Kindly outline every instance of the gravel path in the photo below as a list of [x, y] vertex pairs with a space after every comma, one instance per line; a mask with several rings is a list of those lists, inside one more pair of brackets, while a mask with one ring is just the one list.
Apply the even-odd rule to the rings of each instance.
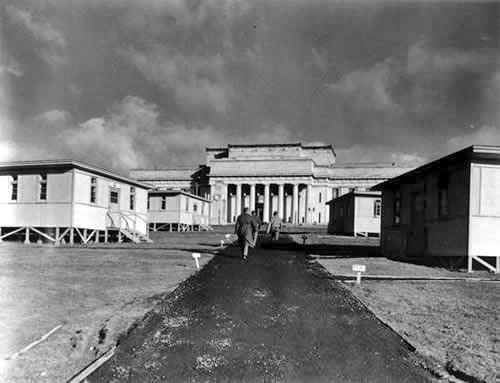
[[432, 382], [427, 372], [418, 367], [411, 353], [399, 337], [382, 324], [338, 284], [328, 279], [324, 270], [297, 253], [273, 250], [254, 249], [247, 262], [240, 260], [236, 248], [229, 248], [221, 255], [217, 256], [199, 273], [188, 280], [165, 300], [122, 340], [114, 358], [90, 377], [89, 382], [347, 382]]

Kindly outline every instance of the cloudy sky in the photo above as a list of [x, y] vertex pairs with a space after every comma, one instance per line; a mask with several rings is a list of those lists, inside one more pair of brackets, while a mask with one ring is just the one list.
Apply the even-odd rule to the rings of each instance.
[[411, 165], [472, 144], [500, 144], [500, 2], [485, 2], [290, 0], [11, 0], [0, 4], [0, 160], [73, 157], [123, 172], [132, 167], [181, 167], [204, 163], [204, 147], [240, 143], [323, 142], [335, 146], [339, 162], [394, 161]]

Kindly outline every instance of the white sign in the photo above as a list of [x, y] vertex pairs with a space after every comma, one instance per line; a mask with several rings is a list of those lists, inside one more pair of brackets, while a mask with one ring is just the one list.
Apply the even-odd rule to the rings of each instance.
[[199, 259], [201, 255], [200, 253], [192, 253], [192, 257], [194, 258], [196, 265], [196, 266], [199, 270], [200, 267], [199, 262], [198, 258]]
[[366, 266], [364, 265], [358, 265], [356, 264], [352, 266], [352, 270], [358, 272], [366, 272]]

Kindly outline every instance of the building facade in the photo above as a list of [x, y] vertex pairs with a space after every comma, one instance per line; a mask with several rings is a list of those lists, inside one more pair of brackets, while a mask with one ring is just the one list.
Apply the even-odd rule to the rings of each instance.
[[150, 187], [145, 184], [81, 162], [69, 160], [59, 161], [29, 161], [4, 163], [0, 164], [0, 241], [4, 239], [21, 238], [26, 243], [40, 240], [55, 243], [84, 243], [128, 239], [137, 242], [147, 238], [147, 192]]
[[207, 230], [209, 225], [210, 203], [208, 199], [182, 191], [168, 190], [155, 190], [149, 192], [148, 201], [148, 209], [150, 230], [157, 231], [180, 231]]
[[[375, 186], [374, 189], [382, 191], [381, 248], [383, 255], [394, 258], [410, 258], [419, 259], [441, 257], [468, 258], [468, 267], [471, 272], [473, 259], [496, 272], [500, 272], [500, 147], [490, 146], [472, 146], [427, 164], [414, 170]], [[496, 260], [496, 266], [488, 266], [483, 258], [492, 258]]]
[[185, 170], [182, 174], [176, 169], [154, 170], [133, 170], [130, 175], [135, 179], [153, 184], [158, 189], [176, 189], [180, 183], [192, 193], [211, 200], [210, 217], [210, 224], [232, 224], [245, 206], [254, 211], [267, 223], [275, 210], [285, 223], [297, 225], [327, 225], [329, 215], [329, 207], [327, 201], [354, 190], [366, 190], [378, 183], [405, 172], [407, 169], [397, 167], [393, 164], [337, 164], [335, 151], [331, 145], [318, 146], [297, 144], [231, 145], [219, 148], [206, 148], [206, 164], [196, 169]]
[[330, 213], [328, 227], [328, 233], [333, 234], [351, 235], [358, 236], [380, 236], [381, 214], [382, 207], [381, 202], [381, 193], [377, 191], [353, 191], [327, 202], [330, 207]]

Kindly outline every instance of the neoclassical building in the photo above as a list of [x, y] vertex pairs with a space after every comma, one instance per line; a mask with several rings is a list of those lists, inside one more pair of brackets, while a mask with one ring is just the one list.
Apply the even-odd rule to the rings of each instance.
[[332, 145], [316, 146], [293, 143], [295, 144], [239, 145], [230, 145], [218, 148], [206, 148], [206, 164], [197, 168], [181, 169], [136, 169], [131, 171], [131, 178], [152, 184], [158, 189], [170, 189], [183, 190], [211, 200], [210, 213], [210, 221], [212, 225], [233, 223], [244, 207], [255, 210], [264, 222], [268, 222], [274, 211], [278, 213], [285, 222], [291, 224], [315, 224], [324, 225], [328, 224], [329, 210], [327, 201], [354, 190], [368, 190], [371, 186], [410, 170], [390, 164], [363, 163], [355, 164], [336, 164], [336, 155]]

